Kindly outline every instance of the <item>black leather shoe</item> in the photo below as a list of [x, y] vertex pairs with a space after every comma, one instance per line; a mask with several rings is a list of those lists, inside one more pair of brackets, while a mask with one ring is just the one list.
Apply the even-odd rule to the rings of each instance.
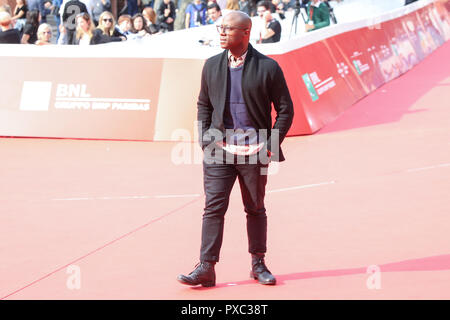
[[250, 277], [253, 277], [256, 281], [257, 279], [260, 284], [267, 285], [275, 285], [276, 283], [276, 279], [271, 273], [268, 269], [266, 265], [265, 266], [264, 255], [262, 254], [257, 254], [259, 255], [252, 254], [252, 269], [250, 273]]
[[178, 281], [183, 284], [192, 286], [201, 285], [204, 287], [211, 287], [215, 286], [216, 277], [215, 276], [215, 272], [214, 268], [215, 262], [210, 262], [204, 261], [206, 262], [201, 262], [197, 264], [195, 269], [187, 276], [183, 275], [179, 275], [177, 278]]

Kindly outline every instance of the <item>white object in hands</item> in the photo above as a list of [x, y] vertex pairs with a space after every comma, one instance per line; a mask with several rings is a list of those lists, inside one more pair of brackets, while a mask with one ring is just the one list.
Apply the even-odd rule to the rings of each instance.
[[216, 144], [226, 151], [233, 154], [238, 155], [245, 155], [243, 156], [249, 155], [253, 155], [257, 153], [261, 150], [264, 145], [264, 143], [262, 142], [258, 144], [248, 145], [239, 145], [227, 144], [224, 142], [217, 142]]

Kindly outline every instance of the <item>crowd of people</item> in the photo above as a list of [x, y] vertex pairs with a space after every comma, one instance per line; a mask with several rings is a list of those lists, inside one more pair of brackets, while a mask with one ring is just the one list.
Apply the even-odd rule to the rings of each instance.
[[[14, 9], [6, 5], [0, 7], [0, 43], [15, 43], [43, 45], [49, 44], [90, 45], [118, 41], [131, 41], [167, 32], [173, 31], [178, 9], [173, 0], [162, 0], [156, 9], [153, 8], [154, 0], [127, 0], [127, 5], [120, 11], [117, 21], [112, 13], [110, 0], [16, 0], [16, 5]], [[264, 0], [256, 3], [252, 0], [192, 0], [185, 9], [184, 25], [186, 29], [211, 24], [220, 24], [222, 17], [232, 11], [238, 10], [244, 12], [250, 17], [259, 16], [262, 20], [262, 28], [259, 43], [280, 42], [281, 30], [279, 19], [285, 19], [285, 12], [295, 10], [296, 0]], [[302, 0], [297, 2], [305, 8], [309, 22], [306, 27], [306, 31], [311, 31], [330, 25], [330, 7], [325, 0]], [[47, 15], [53, 15], [57, 26], [56, 35], [52, 35], [52, 27], [47, 22]]]

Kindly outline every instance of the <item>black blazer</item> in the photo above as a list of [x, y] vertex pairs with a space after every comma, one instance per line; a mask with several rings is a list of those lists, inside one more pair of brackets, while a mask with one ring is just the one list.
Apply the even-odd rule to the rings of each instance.
[[[294, 114], [293, 105], [290, 95], [282, 70], [276, 61], [260, 53], [249, 44], [248, 51], [244, 64], [242, 79], [242, 92], [249, 116], [256, 130], [267, 129], [269, 138], [271, 137], [272, 121], [271, 112], [273, 103], [277, 115], [273, 129], [279, 129], [279, 145], [283, 141], [292, 123]], [[197, 118], [199, 122], [200, 140], [203, 148], [212, 142], [206, 138], [205, 133], [210, 127], [225, 133], [223, 118], [227, 91], [228, 61], [228, 49], [223, 52], [208, 59], [204, 64], [201, 81], [201, 88], [197, 104], [198, 109]], [[274, 161], [285, 161], [281, 148], [271, 147], [271, 139], [268, 138], [267, 149], [272, 152]]]

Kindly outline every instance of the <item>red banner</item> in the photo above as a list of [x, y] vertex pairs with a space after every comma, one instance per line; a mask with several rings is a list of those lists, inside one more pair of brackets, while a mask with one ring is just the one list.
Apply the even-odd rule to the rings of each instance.
[[277, 60], [284, 70], [294, 103], [296, 115], [289, 136], [313, 133], [332, 121], [355, 102], [373, 91], [382, 85], [406, 72], [449, 39], [449, 13], [446, 7], [450, 1], [441, 1], [427, 6], [395, 19], [335, 35], [326, 39], [281, 55], [271, 56]]

